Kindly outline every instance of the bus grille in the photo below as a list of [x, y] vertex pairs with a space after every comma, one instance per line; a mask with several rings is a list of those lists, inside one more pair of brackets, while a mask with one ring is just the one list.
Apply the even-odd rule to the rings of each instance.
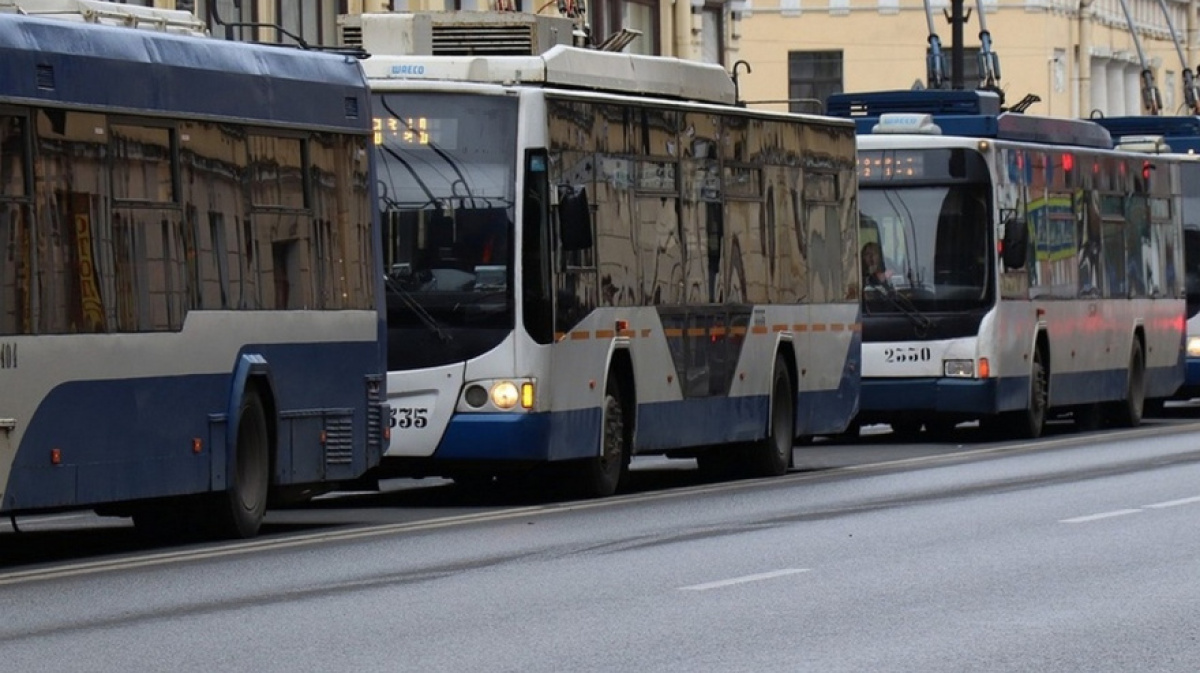
[[325, 462], [327, 466], [334, 466], [351, 465], [353, 461], [353, 415], [348, 415], [326, 416], [325, 425]]
[[432, 25], [432, 55], [527, 55], [534, 54], [533, 24], [457, 25]]
[[384, 418], [384, 399], [385, 395], [383, 377], [379, 376], [368, 377], [367, 386], [367, 431], [366, 442], [368, 461], [368, 466], [374, 466], [383, 452], [384, 423], [388, 420]]

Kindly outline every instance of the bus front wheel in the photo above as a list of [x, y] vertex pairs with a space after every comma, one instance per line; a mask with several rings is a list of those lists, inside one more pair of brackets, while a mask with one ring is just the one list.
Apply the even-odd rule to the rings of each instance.
[[1137, 427], [1142, 421], [1145, 405], [1145, 372], [1144, 359], [1140, 342], [1135, 339], [1131, 349], [1125, 399], [1119, 402], [1114, 403], [1114, 412], [1113, 417], [1119, 427]]
[[605, 401], [602, 411], [600, 455], [586, 460], [581, 464], [576, 483], [580, 496], [591, 498], [607, 497], [616, 493], [627, 479], [630, 458], [629, 435], [620, 387], [616, 381], [610, 377], [606, 386]]
[[227, 490], [213, 499], [212, 521], [215, 535], [228, 538], [249, 538], [257, 534], [265, 514], [268, 496], [270, 475], [269, 442], [266, 414], [261, 398], [255, 390], [247, 390], [244, 394], [239, 413], [236, 443], [231, 469], [227, 470]]

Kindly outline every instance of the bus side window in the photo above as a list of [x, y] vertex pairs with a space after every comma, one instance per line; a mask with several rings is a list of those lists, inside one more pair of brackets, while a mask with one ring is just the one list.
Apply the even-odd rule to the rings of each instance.
[[592, 235], [591, 214], [586, 188], [576, 189], [568, 185], [560, 188], [563, 192], [559, 205], [560, 240], [564, 251], [576, 251], [590, 249], [593, 245]]

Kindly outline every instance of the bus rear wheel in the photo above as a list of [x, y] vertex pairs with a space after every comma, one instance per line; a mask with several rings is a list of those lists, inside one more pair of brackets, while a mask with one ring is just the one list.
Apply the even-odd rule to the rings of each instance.
[[249, 390], [244, 393], [239, 413], [236, 444], [231, 469], [227, 470], [227, 490], [213, 498], [210, 510], [212, 531], [216, 536], [224, 538], [249, 538], [257, 534], [265, 514], [269, 490], [270, 473], [269, 442], [266, 414], [261, 398], [255, 390]]
[[752, 476], [780, 476], [786, 473], [792, 461], [795, 425], [795, 407], [793, 386], [789, 372], [781, 359], [776, 358], [774, 366], [770, 404], [770, 416], [768, 430], [766, 437], [753, 445], [748, 466]]

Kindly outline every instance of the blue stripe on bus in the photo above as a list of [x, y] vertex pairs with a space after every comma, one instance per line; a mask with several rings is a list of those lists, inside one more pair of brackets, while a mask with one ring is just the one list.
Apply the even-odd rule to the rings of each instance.
[[1184, 379], [1183, 383], [1173, 396], [1178, 399], [1190, 399], [1200, 395], [1200, 358], [1188, 357], [1186, 360], [1186, 366]]
[[703, 398], [639, 405], [636, 445], [639, 452], [653, 452], [682, 447], [750, 440], [763, 436], [770, 398], [764, 394], [756, 396]]
[[[1031, 380], [1026, 376], [983, 380], [939, 378], [886, 379], [864, 379], [862, 385], [861, 409], [865, 412], [888, 412], [909, 411], [960, 414], [987, 414], [1027, 408]], [[1051, 404], [1057, 407], [1104, 401], [1124, 399], [1127, 382], [1127, 369], [1115, 369], [1089, 372], [1051, 374]], [[1178, 385], [1179, 367], [1170, 366], [1147, 368], [1145, 376], [1147, 397], [1161, 397]]]
[[[224, 474], [217, 474], [225, 455], [214, 461], [213, 451], [225, 451], [226, 410], [231, 394], [231, 373], [66, 382], [50, 391], [30, 420], [14, 458], [1, 511], [64, 507], [201, 492], [224, 483]], [[328, 478], [351, 478], [366, 469], [362, 451], [355, 451], [352, 465], [327, 465], [319, 437], [325, 418], [365, 406], [365, 379], [348, 384], [344, 371], [379, 371], [377, 346], [374, 342], [345, 343], [260, 345], [247, 347], [242, 353], [261, 353], [269, 365], [281, 419], [275, 479], [279, 484], [308, 483]], [[354, 448], [365, 444], [366, 419], [356, 411], [352, 441]], [[49, 462], [52, 448], [61, 451], [62, 463], [56, 466]], [[192, 453], [193, 437], [203, 440], [202, 453]], [[321, 400], [339, 400], [333, 407], [318, 407]], [[345, 469], [344, 477], [332, 471]]]
[[1022, 401], [1028, 398], [1029, 377], [1016, 377], [986, 380], [933, 378], [894, 379], [863, 379], [860, 410], [864, 412], [919, 411], [954, 413], [994, 413], [1000, 409], [1000, 399], [1012, 400], [1017, 387], [1023, 392]]
[[[439, 460], [545, 461], [549, 459], [548, 450], [551, 431], [552, 417], [561, 414], [541, 413], [496, 413], [455, 414], [451, 419], [433, 458]], [[590, 410], [598, 417], [600, 410]]]
[[[457, 414], [452, 418], [433, 458], [439, 460], [482, 461], [553, 461], [583, 458], [597, 455], [601, 416], [600, 408], [561, 412], [530, 414], [497, 413]], [[762, 437], [765, 431], [769, 396], [757, 396], [700, 398], [639, 405], [635, 440], [637, 453], [654, 453], [679, 448], [730, 442], [750, 441]], [[838, 390], [801, 394], [799, 406], [810, 408], [817, 425], [807, 431], [814, 434], [842, 431], [855, 411], [854, 381], [849, 380]]]

